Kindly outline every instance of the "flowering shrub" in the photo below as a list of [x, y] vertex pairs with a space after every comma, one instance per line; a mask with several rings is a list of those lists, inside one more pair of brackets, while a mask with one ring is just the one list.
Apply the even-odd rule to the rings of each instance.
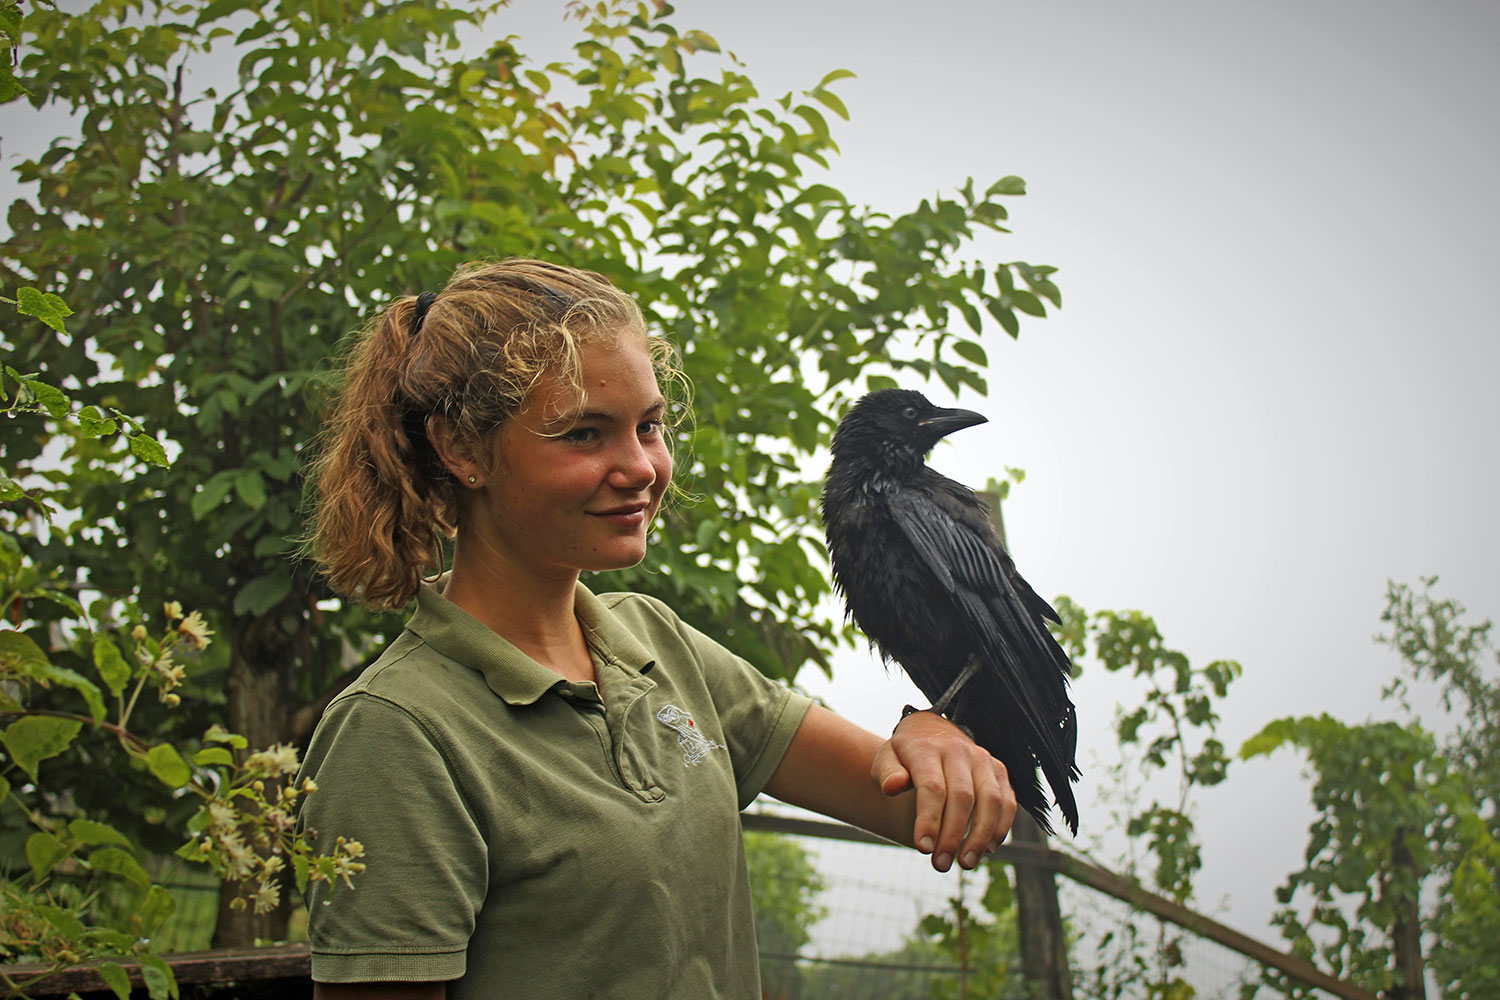
[[[278, 906], [288, 873], [300, 892], [311, 879], [347, 883], [364, 868], [360, 843], [338, 838], [322, 856], [294, 825], [297, 802], [317, 789], [310, 780], [296, 781], [299, 764], [296, 748], [280, 745], [249, 753], [245, 738], [213, 725], [194, 745], [148, 740], [130, 728], [147, 692], [168, 712], [182, 705], [190, 672], [215, 635], [201, 614], [168, 600], [154, 629], [129, 603], [98, 601], [85, 609], [88, 582], [67, 566], [38, 566], [26, 555], [37, 535], [70, 509], [69, 476], [49, 473], [41, 463], [0, 468], [0, 602], [7, 621], [0, 628], [0, 812], [23, 819], [22, 858], [0, 864], [0, 963], [39, 962], [45, 971], [18, 981], [0, 967], [6, 997], [24, 997], [37, 983], [70, 965], [92, 962], [120, 1000], [128, 999], [131, 982], [117, 958], [135, 961], [153, 1000], [178, 995], [170, 966], [156, 953], [153, 938], [174, 910], [174, 899], [142, 864], [147, 853], [132, 837], [81, 808], [69, 788], [46, 782], [48, 761], [76, 753], [94, 773], [125, 774], [143, 768], [163, 786], [163, 803], [200, 799], [177, 856], [207, 865], [241, 891], [232, 904], [264, 912]], [[40, 422], [44, 439], [68, 446], [52, 453], [60, 463], [87, 464], [88, 475], [126, 478], [134, 464], [167, 465], [163, 447], [123, 413], [75, 407], [62, 389], [6, 365], [0, 368], [0, 412]], [[67, 309], [26, 288], [11, 303], [59, 330]], [[64, 664], [93, 665], [94, 677]], [[103, 903], [124, 893], [126, 906]], [[141, 801], [142, 814], [162, 807]]]

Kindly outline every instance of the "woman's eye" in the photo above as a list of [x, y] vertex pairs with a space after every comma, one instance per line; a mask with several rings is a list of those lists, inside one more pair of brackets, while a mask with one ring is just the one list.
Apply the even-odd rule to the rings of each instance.
[[642, 422], [638, 427], [638, 433], [643, 436], [647, 436], [659, 434], [663, 427], [663, 422], [660, 418]]
[[561, 436], [563, 440], [571, 442], [580, 443], [591, 442], [597, 438], [598, 434], [596, 428], [586, 427], [578, 427], [563, 433]]

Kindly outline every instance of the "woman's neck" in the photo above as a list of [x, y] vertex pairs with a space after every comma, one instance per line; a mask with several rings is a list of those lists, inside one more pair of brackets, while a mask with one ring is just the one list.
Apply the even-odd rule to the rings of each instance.
[[550, 577], [509, 571], [506, 565], [478, 558], [464, 558], [462, 546], [455, 553], [453, 567], [443, 591], [445, 597], [539, 663], [571, 681], [596, 680], [593, 661], [575, 613], [575, 596], [578, 574]]

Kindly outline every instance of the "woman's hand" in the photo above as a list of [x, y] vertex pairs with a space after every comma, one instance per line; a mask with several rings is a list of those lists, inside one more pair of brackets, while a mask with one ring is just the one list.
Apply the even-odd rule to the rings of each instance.
[[948, 871], [956, 857], [962, 868], [973, 869], [983, 855], [997, 847], [1008, 833], [1019, 807], [1004, 765], [972, 741], [963, 731], [932, 711], [911, 712], [899, 722], [891, 738], [878, 749], [870, 770], [871, 778], [886, 796], [897, 796], [915, 788], [915, 818], [910, 838], [914, 846], [931, 856], [934, 869]]
[[955, 726], [930, 711], [913, 713], [901, 721], [891, 739], [885, 741], [816, 704], [811, 708], [765, 790], [783, 801], [811, 809], [931, 854], [935, 868], [946, 872], [956, 859], [965, 868], [976, 867], [981, 856], [1005, 839], [1016, 814], [1017, 803], [1004, 767]]

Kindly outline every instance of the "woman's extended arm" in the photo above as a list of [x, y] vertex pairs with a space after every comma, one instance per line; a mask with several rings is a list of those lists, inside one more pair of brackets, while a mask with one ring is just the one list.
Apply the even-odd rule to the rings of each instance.
[[975, 868], [981, 856], [1003, 841], [1016, 815], [1017, 803], [1004, 766], [971, 741], [961, 730], [933, 712], [914, 712], [901, 721], [891, 739], [884, 740], [820, 706], [813, 705], [765, 790], [779, 799], [852, 824], [931, 855], [935, 869], [946, 872], [956, 858], [964, 868]]

